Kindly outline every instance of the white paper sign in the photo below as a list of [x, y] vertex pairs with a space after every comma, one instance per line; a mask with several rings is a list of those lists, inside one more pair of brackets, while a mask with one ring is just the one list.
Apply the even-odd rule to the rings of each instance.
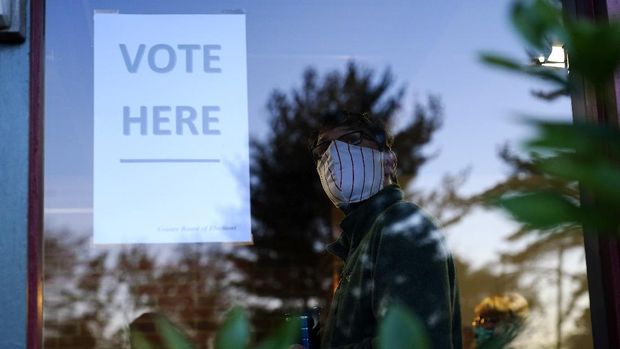
[[251, 242], [250, 212], [245, 16], [237, 14], [207, 15], [134, 15], [95, 13], [94, 34], [94, 244], [221, 242]]

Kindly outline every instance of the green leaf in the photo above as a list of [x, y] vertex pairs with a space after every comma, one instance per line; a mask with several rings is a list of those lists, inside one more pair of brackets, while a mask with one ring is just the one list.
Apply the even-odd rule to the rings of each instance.
[[533, 66], [528, 66], [524, 67], [524, 73], [530, 76], [538, 78], [542, 80], [554, 83], [565, 89], [569, 89], [568, 75], [566, 70], [542, 66], [535, 65]]
[[596, 233], [600, 235], [609, 235], [618, 237], [620, 230], [620, 220], [617, 207], [615, 209], [609, 206], [603, 205], [599, 205], [591, 208], [582, 208], [582, 213], [581, 215], [583, 224], [587, 227], [596, 229]]
[[299, 338], [300, 334], [300, 323], [298, 318], [295, 317], [289, 320], [288, 320], [282, 325], [280, 327], [273, 336], [269, 337], [260, 344], [257, 349], [288, 349], [291, 345], [296, 343]]
[[536, 138], [527, 142], [526, 146], [530, 148], [535, 148], [559, 150], [569, 150], [588, 155], [605, 154], [620, 160], [620, 130], [610, 127], [583, 122], [570, 123], [568, 122], [549, 122], [531, 119], [527, 121], [537, 128], [538, 134]]
[[547, 0], [541, 0], [529, 1], [516, 1], [511, 10], [511, 18], [513, 24], [523, 39], [533, 47], [539, 50], [546, 50], [553, 41], [562, 40], [566, 35], [563, 28], [561, 10], [556, 6]]
[[194, 345], [190, 342], [186, 334], [163, 315], [150, 312], [152, 313], [144, 313], [130, 324], [130, 339], [132, 348], [143, 349], [195, 349]]
[[421, 323], [416, 317], [403, 306], [394, 305], [388, 311], [386, 316], [380, 325], [379, 332], [379, 349], [428, 349], [430, 347], [424, 326]]
[[570, 59], [570, 69], [580, 73], [586, 79], [598, 86], [611, 79], [615, 70], [618, 66], [620, 62], [620, 22], [614, 20], [608, 24], [604, 23], [594, 23], [583, 21], [577, 21], [566, 24], [569, 32], [569, 39], [565, 42], [568, 55]]
[[241, 308], [237, 307], [229, 311], [222, 325], [218, 331], [215, 338], [215, 349], [244, 349], [248, 347], [250, 336], [250, 325], [244, 312]]
[[482, 61], [487, 64], [492, 65], [497, 67], [520, 72], [522, 69], [522, 64], [516, 60], [506, 57], [490, 53], [482, 53], [481, 56]]
[[162, 316], [157, 319], [157, 328], [160, 334], [163, 338], [166, 344], [166, 348], [177, 349], [195, 349], [194, 345], [190, 342], [185, 334], [177, 327], [165, 317]]
[[131, 334], [131, 348], [136, 349], [156, 349], [152, 346], [151, 346], [144, 336], [140, 333], [136, 332]]
[[506, 57], [490, 53], [482, 53], [480, 57], [484, 63], [494, 67], [533, 77], [556, 84], [562, 89], [568, 89], [568, 80], [566, 71], [542, 66], [534, 66], [527, 64], [523, 64], [516, 60]]
[[581, 212], [575, 203], [557, 193], [549, 192], [533, 192], [501, 198], [495, 203], [508, 211], [514, 218], [528, 225], [533, 228], [538, 228], [542, 229], [562, 224], [581, 221]]
[[545, 172], [552, 175], [572, 180], [577, 181], [581, 184], [589, 191], [597, 195], [598, 198], [606, 198], [608, 202], [615, 203], [620, 207], [620, 168], [616, 165], [609, 163], [602, 154], [592, 154], [588, 159], [580, 159], [572, 154], [561, 154], [541, 161], [539, 166]]

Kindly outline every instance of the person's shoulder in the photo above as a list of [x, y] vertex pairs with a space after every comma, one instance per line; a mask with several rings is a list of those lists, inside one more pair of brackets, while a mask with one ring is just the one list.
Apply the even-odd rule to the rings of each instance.
[[377, 232], [383, 240], [388, 239], [418, 246], [427, 245], [439, 245], [435, 247], [445, 249], [444, 236], [439, 227], [435, 218], [423, 209], [414, 203], [406, 201], [399, 201], [386, 209], [382, 214], [381, 221], [376, 223]]
[[386, 208], [382, 213], [381, 218], [380, 227], [388, 231], [418, 231], [431, 229], [436, 230], [438, 229], [438, 225], [434, 217], [419, 206], [412, 202], [401, 200]]

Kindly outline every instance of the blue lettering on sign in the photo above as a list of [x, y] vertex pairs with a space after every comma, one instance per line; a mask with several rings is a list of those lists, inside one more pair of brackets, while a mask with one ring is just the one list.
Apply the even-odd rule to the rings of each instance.
[[[178, 65], [178, 55], [184, 55], [184, 70], [188, 73], [193, 73], [197, 64], [206, 73], [221, 73], [222, 69], [213, 65], [214, 62], [220, 61], [220, 55], [215, 51], [221, 51], [221, 45], [209, 44], [210, 45], [188, 44], [179, 44], [175, 47], [167, 44], [155, 44], [148, 48], [145, 44], [139, 44], [137, 48], [131, 53], [126, 44], [119, 44], [121, 55], [124, 63], [129, 73], [137, 73], [139, 69], [146, 51], [147, 53], [147, 63], [151, 71], [158, 73], [167, 73], [173, 71]], [[193, 59], [198, 55], [198, 59]]]
[[219, 123], [219, 118], [212, 114], [220, 111], [220, 106], [203, 106], [200, 108], [201, 116], [199, 120], [197, 111], [194, 107], [181, 105], [176, 107], [166, 106], [152, 106], [150, 109], [145, 106], [140, 106], [138, 115], [128, 106], [123, 106], [123, 134], [128, 136], [132, 135], [132, 129], [135, 133], [136, 127], [140, 135], [149, 135], [149, 123], [152, 135], [172, 135], [174, 129], [174, 134], [179, 135], [183, 135], [187, 132], [192, 135], [220, 135], [221, 131], [216, 128], [215, 124]]

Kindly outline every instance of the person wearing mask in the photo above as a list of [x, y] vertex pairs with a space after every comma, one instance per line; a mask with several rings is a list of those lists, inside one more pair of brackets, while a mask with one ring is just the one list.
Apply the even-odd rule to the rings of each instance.
[[327, 323], [322, 329], [321, 348], [357, 349], [378, 347], [377, 329], [390, 307], [405, 307], [419, 318], [424, 325], [432, 348], [446, 349], [462, 347], [460, 311], [454, 264], [440, 231], [431, 217], [415, 204], [405, 200], [396, 178], [396, 155], [391, 149], [391, 138], [384, 125], [367, 114], [356, 114], [340, 111], [326, 113], [321, 116], [320, 125], [312, 140], [312, 152], [323, 189], [333, 204], [344, 212], [345, 216], [340, 225], [342, 232], [339, 238], [326, 249], [345, 262], [329, 311]]
[[524, 297], [517, 293], [512, 292], [506, 294], [490, 296], [483, 299], [474, 309], [474, 318], [472, 323], [475, 339], [475, 348], [506, 348], [520, 334], [529, 315], [529, 305], [527, 301]]

